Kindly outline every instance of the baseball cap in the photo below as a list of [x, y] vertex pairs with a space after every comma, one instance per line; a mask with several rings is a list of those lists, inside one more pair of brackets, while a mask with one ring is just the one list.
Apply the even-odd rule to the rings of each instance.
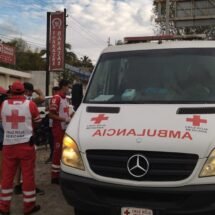
[[16, 81], [11, 85], [11, 89], [12, 93], [20, 93], [24, 92], [24, 86], [20, 81]]
[[4, 88], [0, 86], [0, 94], [7, 94], [7, 92]]

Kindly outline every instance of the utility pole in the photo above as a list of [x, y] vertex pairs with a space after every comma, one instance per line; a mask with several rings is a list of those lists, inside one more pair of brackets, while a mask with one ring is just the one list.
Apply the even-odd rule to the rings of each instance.
[[66, 20], [67, 16], [66, 12], [66, 8], [64, 8], [64, 73], [65, 71], [65, 65], [66, 51], [66, 46], [65, 48], [66, 40], [66, 26], [67, 28]]
[[170, 3], [169, 5], [169, 0], [166, 0], [166, 35], [169, 35], [170, 31], [169, 20], [169, 9]]
[[49, 61], [50, 55], [50, 37], [49, 39], [50, 34], [49, 36], [50, 30], [50, 17], [51, 13], [49, 12], [47, 12], [47, 34], [46, 49], [46, 96], [50, 95], [49, 94], [49, 90], [50, 78], [50, 73], [49, 69], [50, 59]]

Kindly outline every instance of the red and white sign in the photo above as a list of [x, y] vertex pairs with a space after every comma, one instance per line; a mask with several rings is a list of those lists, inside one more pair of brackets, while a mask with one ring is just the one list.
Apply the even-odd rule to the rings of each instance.
[[16, 61], [15, 52], [15, 48], [8, 45], [7, 45], [0, 43], [0, 62], [11, 64], [14, 64], [15, 66]]
[[91, 121], [94, 121], [94, 124], [99, 124], [103, 121], [108, 120], [109, 117], [105, 116], [105, 114], [99, 114], [98, 116], [91, 118]]
[[51, 13], [50, 28], [50, 71], [56, 70], [60, 70], [59, 71], [64, 69], [64, 54], [65, 32], [65, 27], [64, 12], [53, 12], [55, 13]]
[[199, 115], [195, 115], [191, 118], [186, 118], [187, 123], [188, 122], [191, 122], [193, 126], [200, 126], [201, 124], [202, 123], [207, 124], [207, 120], [205, 119], [201, 119]]

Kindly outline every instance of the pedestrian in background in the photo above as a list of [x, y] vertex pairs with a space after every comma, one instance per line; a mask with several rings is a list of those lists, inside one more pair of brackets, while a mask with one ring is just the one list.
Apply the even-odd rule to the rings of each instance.
[[[37, 105], [38, 105], [44, 102], [45, 98], [41, 90], [39, 89], [34, 89], [34, 85], [28, 82], [25, 82], [23, 83], [24, 87], [24, 96], [25, 96], [27, 100], [32, 100]], [[18, 195], [21, 194], [22, 194], [22, 184], [21, 173], [21, 169], [22, 168], [18, 167], [16, 175], [14, 181], [14, 193]], [[44, 191], [37, 187], [36, 189], [36, 193], [40, 195], [44, 195], [45, 193]], [[34, 97], [33, 97], [33, 93], [34, 93], [38, 96]]]
[[[54, 141], [52, 131], [53, 120], [48, 117], [50, 116], [46, 116], [49, 118], [49, 141], [48, 141], [50, 148], [50, 154], [48, 158], [45, 162], [47, 164], [51, 162], [52, 161], [54, 146]], [[54, 86], [52, 89], [52, 96], [53, 96], [59, 93], [59, 88], [58, 86]], [[49, 111], [49, 104], [46, 110], [47, 111]]]
[[65, 131], [67, 126], [70, 121], [71, 117], [69, 113], [69, 104], [66, 97], [69, 93], [69, 88], [70, 82], [67, 80], [61, 80], [59, 83], [59, 93], [53, 96], [53, 97], [50, 102], [49, 112], [49, 116], [53, 121], [52, 129], [52, 133], [54, 138], [54, 149], [52, 161], [52, 165], [51, 182], [53, 184], [59, 184], [60, 161], [61, 157], [62, 149], [62, 142]]
[[[1, 183], [2, 175], [2, 151], [3, 143], [4, 131], [3, 129], [1, 119], [0, 122], [0, 183]], [[1, 107], [1, 106], [4, 100], [6, 100], [7, 96], [7, 92], [4, 88], [0, 87], [0, 109]], [[0, 185], [1, 188], [1, 184]]]
[[[28, 100], [32, 100], [38, 105], [44, 102], [45, 101], [45, 97], [42, 91], [43, 90], [38, 89], [34, 89], [34, 88], [33, 84], [32, 84], [28, 82], [24, 82], [25, 94], [25, 95]], [[37, 94], [36, 95], [34, 98], [33, 93]]]
[[0, 214], [6, 215], [10, 213], [10, 205], [12, 197], [13, 189], [13, 182], [18, 166], [21, 165], [23, 180], [23, 207], [24, 215], [29, 215], [35, 212], [40, 210], [40, 206], [36, 204], [35, 176], [35, 164], [36, 154], [34, 145], [30, 141], [33, 134], [33, 125], [36, 126], [41, 120], [38, 109], [36, 105], [33, 101], [26, 100], [24, 93], [24, 86], [21, 82], [17, 81], [11, 85], [12, 97], [4, 101], [1, 107], [0, 112], [0, 116], [4, 130], [3, 152], [2, 173], [2, 186], [0, 204]]

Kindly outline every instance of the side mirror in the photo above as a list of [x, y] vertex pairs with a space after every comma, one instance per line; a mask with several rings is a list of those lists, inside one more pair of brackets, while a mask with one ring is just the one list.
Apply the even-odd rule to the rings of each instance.
[[82, 100], [83, 96], [83, 88], [82, 84], [78, 83], [76, 84], [74, 84], [72, 88], [72, 104], [75, 111], [77, 110]]

